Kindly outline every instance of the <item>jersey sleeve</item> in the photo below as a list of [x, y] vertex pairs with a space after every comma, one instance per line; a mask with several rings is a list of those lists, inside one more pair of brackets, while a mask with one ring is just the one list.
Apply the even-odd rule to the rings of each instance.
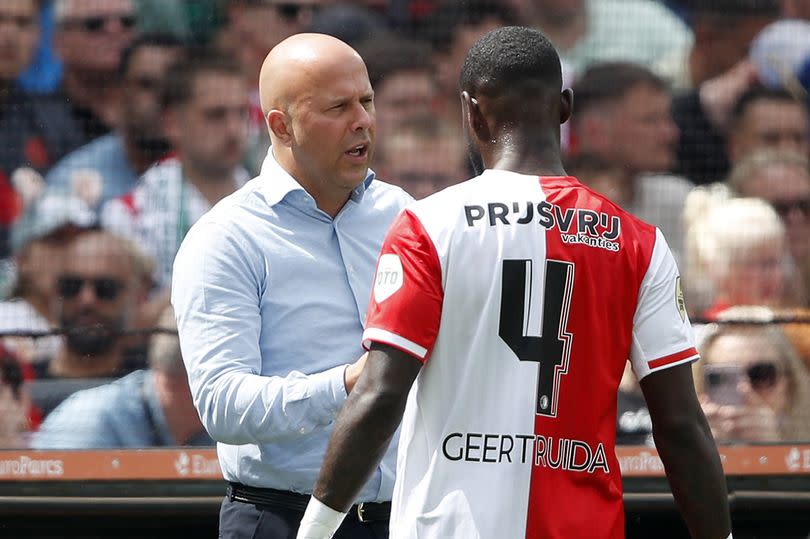
[[696, 360], [699, 356], [696, 349], [693, 331], [687, 315], [677, 267], [672, 254], [660, 230], [656, 230], [656, 238], [649, 264], [641, 285], [633, 325], [633, 339], [631, 353], [631, 363], [638, 380], [653, 372]]
[[424, 363], [429, 357], [439, 330], [443, 299], [442, 272], [438, 255], [433, 241], [416, 215], [408, 209], [400, 214], [391, 227], [383, 244], [377, 266], [363, 338], [363, 345], [367, 350], [373, 342], [383, 343], [405, 351]]

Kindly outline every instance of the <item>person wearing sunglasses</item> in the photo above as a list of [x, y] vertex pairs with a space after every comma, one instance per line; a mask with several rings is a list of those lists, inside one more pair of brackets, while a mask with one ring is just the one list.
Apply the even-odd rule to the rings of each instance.
[[30, 446], [35, 449], [70, 449], [137, 448], [180, 446], [211, 446], [213, 442], [205, 432], [193, 404], [175, 330], [173, 311], [169, 308], [162, 313], [156, 325], [166, 331], [153, 333], [150, 338], [148, 356], [148, 368], [138, 370], [107, 384], [75, 392], [48, 414], [38, 431], [32, 436]]
[[810, 291], [810, 162], [807, 155], [788, 150], [775, 150], [768, 149], [755, 152], [735, 165], [728, 179], [728, 183], [734, 192], [741, 196], [761, 198], [770, 204], [779, 215], [785, 225], [790, 251], [800, 273], [805, 292]]
[[152, 269], [151, 261], [141, 254], [139, 248], [127, 240], [105, 231], [89, 231], [73, 240], [66, 250], [63, 267], [56, 280], [57, 294], [55, 305], [59, 326], [64, 335], [64, 343], [48, 367], [47, 375], [53, 377], [103, 377], [118, 376], [125, 373], [124, 359], [129, 344], [126, 333], [135, 327], [137, 317], [147, 295], [146, 276], [151, 277]]
[[743, 442], [795, 442], [810, 440], [810, 424], [807, 420], [807, 412], [810, 408], [810, 375], [792, 345], [779, 325], [766, 323], [775, 316], [771, 310], [763, 307], [737, 306], [718, 314], [718, 322], [709, 327], [699, 346], [703, 361], [694, 363], [695, 381], [702, 407], [718, 443]]
[[118, 93], [119, 79], [118, 72], [123, 52], [136, 35], [135, 5], [133, 0], [55, 0], [53, 5], [55, 25], [54, 38], [54, 50], [63, 63], [63, 78], [59, 92], [61, 98], [71, 106], [73, 114], [81, 125], [86, 142], [105, 134], [118, 122]]

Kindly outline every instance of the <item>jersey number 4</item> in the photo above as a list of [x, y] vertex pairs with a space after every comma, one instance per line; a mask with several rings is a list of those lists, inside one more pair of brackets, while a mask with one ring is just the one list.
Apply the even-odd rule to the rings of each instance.
[[567, 373], [571, 344], [573, 337], [566, 329], [574, 281], [574, 264], [555, 260], [547, 260], [545, 266], [545, 278], [542, 297], [542, 326], [540, 336], [531, 336], [528, 326], [532, 304], [532, 260], [503, 260], [499, 335], [521, 361], [540, 362], [537, 391], [536, 414], [556, 418], [561, 375]]

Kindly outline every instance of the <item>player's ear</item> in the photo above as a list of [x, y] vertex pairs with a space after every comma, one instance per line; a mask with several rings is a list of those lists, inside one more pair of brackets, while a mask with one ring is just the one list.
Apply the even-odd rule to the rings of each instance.
[[475, 135], [476, 138], [488, 141], [490, 140], [489, 132], [489, 128], [482, 111], [480, 102], [466, 91], [462, 91], [461, 96], [462, 103], [463, 119], [469, 129], [470, 133]]
[[572, 89], [566, 88], [561, 93], [560, 98], [561, 102], [560, 105], [560, 124], [564, 123], [571, 117], [573, 110], [573, 103], [574, 97]]

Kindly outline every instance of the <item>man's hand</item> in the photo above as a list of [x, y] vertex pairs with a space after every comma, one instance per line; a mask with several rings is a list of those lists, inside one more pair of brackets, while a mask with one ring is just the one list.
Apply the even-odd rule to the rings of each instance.
[[351, 393], [351, 392], [360, 376], [363, 371], [368, 356], [368, 352], [366, 352], [354, 363], [347, 366], [344, 373], [344, 382], [347, 393]]

